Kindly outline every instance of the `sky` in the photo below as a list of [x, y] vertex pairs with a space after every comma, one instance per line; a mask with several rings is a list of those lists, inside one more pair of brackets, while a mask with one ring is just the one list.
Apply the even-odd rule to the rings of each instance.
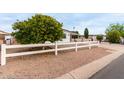
[[[48, 15], [53, 17], [59, 21], [61, 23], [63, 23], [63, 28], [66, 29], [73, 31], [73, 30], [75, 31], [79, 31], [80, 34], [83, 34], [84, 33], [84, 29], [87, 28], [89, 29], [89, 33], [92, 34], [105, 34], [105, 32], [106, 28], [110, 25], [109, 24], [115, 23], [119, 23], [123, 24], [124, 22], [124, 14], [122, 13], [119, 14], [115, 13], [45, 13], [45, 15]], [[32, 16], [36, 14], [32, 13], [0, 13], [0, 30], [6, 31], [7, 32], [11, 32], [13, 31], [12, 26], [13, 23], [16, 22], [17, 19], [21, 21], [22, 20], [26, 20], [26, 19], [31, 17]], [[74, 28], [76, 29], [73, 29]]]

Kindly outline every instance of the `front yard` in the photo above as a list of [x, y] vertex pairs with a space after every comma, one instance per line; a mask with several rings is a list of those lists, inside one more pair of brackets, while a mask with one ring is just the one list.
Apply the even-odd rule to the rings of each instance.
[[76, 54], [75, 51], [70, 51], [72, 50], [67, 51], [63, 51], [59, 52], [58, 56], [55, 56], [54, 53], [49, 53], [33, 55], [20, 57], [10, 58], [7, 59], [7, 65], [0, 67], [0, 78], [20, 78], [29, 79], [29, 78], [33, 79], [38, 78], [46, 78], [46, 79], [59, 77], [60, 76], [79, 67], [83, 65], [87, 64], [93, 61], [109, 54], [111, 54], [105, 50], [107, 50], [108, 49], [100, 48], [92, 48], [91, 50], [87, 49], [80, 49]]

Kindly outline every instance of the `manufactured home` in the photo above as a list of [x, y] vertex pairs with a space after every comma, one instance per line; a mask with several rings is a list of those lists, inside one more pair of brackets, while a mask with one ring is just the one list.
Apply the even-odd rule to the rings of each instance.
[[64, 34], [62, 41], [63, 42], [72, 42], [77, 41], [75, 40], [79, 38], [79, 35], [77, 31], [71, 31], [64, 29], [63, 28]]
[[3, 43], [10, 44], [11, 42], [11, 37], [10, 33], [0, 30], [0, 44], [5, 44]]

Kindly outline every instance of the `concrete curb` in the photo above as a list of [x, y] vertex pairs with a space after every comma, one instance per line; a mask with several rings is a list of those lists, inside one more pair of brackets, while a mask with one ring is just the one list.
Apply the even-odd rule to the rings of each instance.
[[68, 73], [56, 78], [57, 79], [88, 79], [89, 78], [97, 72], [106, 66], [114, 60], [124, 53], [124, 50], [120, 50], [122, 51], [117, 51], [111, 54], [99, 59], [92, 62], [88, 64], [83, 66], [71, 71], [71, 72]]

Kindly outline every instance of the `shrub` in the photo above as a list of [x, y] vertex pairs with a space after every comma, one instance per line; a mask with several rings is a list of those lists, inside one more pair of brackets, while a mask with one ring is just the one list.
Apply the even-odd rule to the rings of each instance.
[[96, 39], [100, 42], [100, 44], [103, 39], [103, 35], [98, 35], [97, 34]]
[[120, 41], [120, 37], [124, 37], [124, 24], [120, 24], [116, 23], [118, 24], [110, 24], [106, 30], [106, 33], [108, 41], [112, 43], [119, 43]]
[[124, 38], [124, 31], [123, 30], [120, 34], [122, 35], [120, 36]]
[[120, 41], [120, 36], [121, 36], [119, 31], [108, 31], [107, 33], [106, 31], [108, 41], [111, 43], [119, 43]]
[[16, 31], [12, 33], [12, 36], [14, 36], [17, 42], [23, 44], [39, 43], [44, 43], [46, 41], [54, 42], [55, 41], [61, 40], [63, 36], [63, 33], [62, 24], [60, 23], [55, 19], [49, 16], [40, 14], [37, 14], [33, 16], [32, 17], [27, 19], [27, 20], [22, 21], [18, 21], [13, 24], [12, 27], [12, 28]]

